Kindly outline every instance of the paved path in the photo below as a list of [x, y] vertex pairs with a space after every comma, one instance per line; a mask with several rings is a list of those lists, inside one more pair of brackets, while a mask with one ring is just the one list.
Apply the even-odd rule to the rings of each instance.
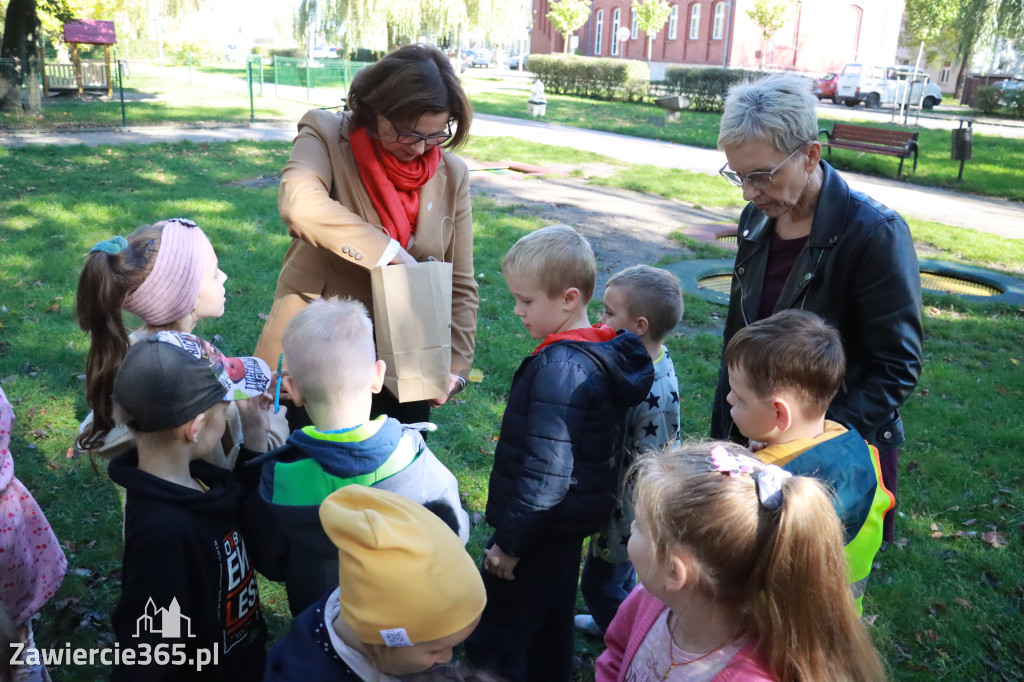
[[[508, 136], [539, 143], [568, 147], [601, 154], [631, 163], [642, 163], [715, 174], [724, 162], [724, 155], [718, 151], [542, 122], [476, 114], [472, 134], [484, 136]], [[909, 217], [975, 229], [1010, 238], [1024, 238], [1024, 204], [912, 185], [891, 179], [873, 177], [844, 171], [843, 175], [852, 186]], [[291, 141], [295, 130], [294, 124], [260, 123], [251, 126], [214, 128], [145, 127], [97, 131], [65, 132], [0, 132], [0, 145], [11, 147], [31, 145], [112, 145], [130, 143], [219, 142], [237, 139]]]

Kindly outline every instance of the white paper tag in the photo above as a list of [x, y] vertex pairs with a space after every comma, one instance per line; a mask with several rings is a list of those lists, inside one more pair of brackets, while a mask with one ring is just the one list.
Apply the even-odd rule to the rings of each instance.
[[390, 648], [397, 647], [410, 647], [414, 645], [404, 628], [396, 628], [392, 629], [387, 629], [379, 630], [386, 646]]

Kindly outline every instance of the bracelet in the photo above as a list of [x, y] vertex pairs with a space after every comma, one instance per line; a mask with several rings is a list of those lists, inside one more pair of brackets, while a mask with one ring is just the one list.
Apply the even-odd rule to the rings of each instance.
[[467, 385], [467, 379], [459, 375], [454, 375], [458, 380], [459, 386], [448, 395], [453, 396], [459, 393], [465, 389]]

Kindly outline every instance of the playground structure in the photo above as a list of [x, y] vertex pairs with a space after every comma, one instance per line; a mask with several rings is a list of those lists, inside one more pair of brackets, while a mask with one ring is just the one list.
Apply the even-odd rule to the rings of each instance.
[[[43, 73], [43, 91], [48, 97], [50, 91], [65, 91], [76, 90], [79, 96], [83, 95], [85, 90], [105, 90], [108, 97], [113, 95], [113, 87], [111, 63], [111, 45], [116, 44], [116, 36], [113, 21], [89, 20], [83, 20], [64, 24], [64, 39], [71, 47], [71, 64], [44, 64]], [[79, 44], [104, 45], [105, 62], [82, 62], [79, 55]]]

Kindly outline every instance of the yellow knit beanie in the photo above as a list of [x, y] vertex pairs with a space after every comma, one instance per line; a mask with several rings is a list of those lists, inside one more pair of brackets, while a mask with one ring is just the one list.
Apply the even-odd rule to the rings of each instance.
[[320, 508], [321, 521], [329, 538], [338, 547], [341, 615], [363, 643], [407, 646], [444, 638], [467, 627], [481, 615], [487, 598], [479, 570], [455, 533], [440, 519], [420, 504], [392, 492], [350, 484], [338, 490], [325, 499]]

